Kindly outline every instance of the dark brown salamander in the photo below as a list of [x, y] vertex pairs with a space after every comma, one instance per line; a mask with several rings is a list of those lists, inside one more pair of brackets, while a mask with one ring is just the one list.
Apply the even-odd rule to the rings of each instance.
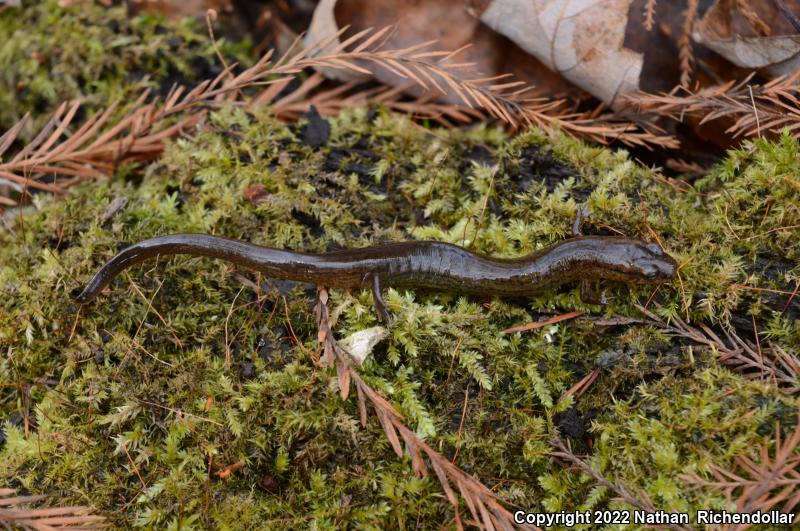
[[306, 282], [329, 287], [352, 288], [371, 286], [376, 309], [383, 320], [388, 320], [388, 313], [381, 296], [381, 285], [451, 291], [483, 295], [517, 296], [533, 294], [547, 287], [573, 281], [615, 280], [630, 283], [658, 283], [674, 278], [677, 263], [657, 245], [625, 237], [575, 237], [525, 257], [510, 259], [493, 258], [477, 254], [455, 245], [438, 242], [405, 242], [318, 254], [302, 253], [264, 247], [237, 240], [202, 234], [176, 234], [144, 240], [121, 251], [99, 270], [84, 289], [73, 296], [78, 303], [90, 302], [117, 275], [127, 267], [159, 255], [185, 254], [218, 258], [262, 272], [270, 277]]

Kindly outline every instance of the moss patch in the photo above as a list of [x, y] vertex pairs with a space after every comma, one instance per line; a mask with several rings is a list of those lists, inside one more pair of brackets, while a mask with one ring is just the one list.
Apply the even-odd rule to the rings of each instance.
[[[106, 8], [90, 2], [71, 8], [60, 8], [58, 0], [23, 1], [20, 8], [7, 8], [0, 13], [0, 64], [5, 65], [0, 72], [0, 130], [5, 131], [29, 112], [34, 117], [21, 134], [21, 141], [30, 141], [43, 125], [58, 105], [65, 101], [80, 99], [84, 102], [83, 114], [118, 100], [123, 103], [121, 112], [147, 88], [165, 96], [173, 84], [190, 84], [216, 75], [222, 70], [205, 27], [192, 19], [174, 22], [152, 13], [129, 18], [122, 7]], [[234, 43], [223, 38], [217, 42], [222, 52], [230, 61], [250, 62], [249, 39]]]
[[[550, 511], [619, 506], [588, 477], [552, 464], [546, 439], [560, 429], [600, 472], [648, 495], [665, 511], [725, 506], [723, 497], [709, 491], [688, 491], [677, 476], [732, 462], [733, 455], [750, 451], [779, 421], [784, 431], [795, 423], [796, 401], [769, 384], [746, 379], [717, 364], [714, 353], [640, 324], [600, 328], [586, 321], [570, 321], [525, 334], [504, 335], [503, 329], [544, 315], [582, 309], [596, 316], [641, 316], [632, 304], [658, 303], [657, 313], [731, 327], [750, 340], [754, 321], [762, 342], [771, 341], [796, 354], [800, 346], [797, 298], [784, 310], [788, 296], [743, 286], [790, 292], [800, 277], [796, 225], [800, 224], [797, 143], [788, 137], [745, 145], [694, 187], [681, 186], [630, 160], [627, 155], [532, 131], [512, 138], [495, 128], [426, 131], [382, 111], [353, 110], [332, 119], [329, 143], [318, 150], [301, 144], [301, 126], [288, 128], [267, 116], [226, 109], [211, 114], [209, 131], [171, 145], [162, 160], [149, 166], [139, 187], [120, 179], [78, 187], [66, 200], [40, 199], [34, 214], [8, 219], [0, 238], [0, 411], [5, 419], [0, 474], [8, 483], [52, 496], [55, 503], [92, 503], [120, 527], [181, 528], [430, 527], [452, 522], [452, 510], [435, 480], [414, 478], [409, 461], [397, 460], [376, 422], [361, 430], [355, 403], [339, 400], [333, 372], [314, 367], [311, 354], [317, 348], [310, 286], [274, 281], [218, 261], [178, 256], [132, 268], [113, 283], [111, 293], [79, 311], [67, 296], [123, 245], [173, 231], [216, 233], [274, 247], [319, 251], [397, 240], [438, 239], [499, 256], [520, 256], [568, 237], [578, 202], [587, 201], [592, 211], [587, 233], [617, 231], [650, 239], [656, 233], [681, 264], [681, 281], [659, 288], [606, 285], [612, 303], [604, 307], [583, 304], [576, 285], [550, 291], [530, 300], [475, 299], [449, 294], [389, 290], [386, 299], [396, 323], [362, 369], [366, 380], [383, 393], [431, 445], [487, 484], [511, 507]], [[331, 305], [341, 337], [376, 324], [369, 293], [333, 290]], [[576, 404], [558, 397], [596, 366], [604, 367], [598, 380]], [[110, 202], [123, 196], [128, 205], [105, 224], [100, 221]], [[236, 462], [245, 466], [222, 480], [213, 473]], [[264, 300], [236, 279], [242, 276], [261, 288]]]

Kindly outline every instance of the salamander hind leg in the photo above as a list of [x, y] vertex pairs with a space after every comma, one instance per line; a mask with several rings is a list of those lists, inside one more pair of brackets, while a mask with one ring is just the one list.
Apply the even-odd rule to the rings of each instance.
[[390, 315], [386, 306], [385, 302], [382, 297], [381, 289], [380, 276], [374, 273], [371, 276], [373, 301], [375, 309], [380, 320], [386, 324], [390, 323]]

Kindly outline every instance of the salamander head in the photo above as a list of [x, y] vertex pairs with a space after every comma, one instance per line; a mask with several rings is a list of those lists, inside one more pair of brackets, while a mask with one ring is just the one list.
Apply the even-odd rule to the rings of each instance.
[[602, 277], [634, 283], [659, 283], [674, 279], [678, 267], [676, 261], [655, 243], [648, 243], [641, 241], [620, 238], [612, 243], [608, 259], [605, 264], [606, 271]]

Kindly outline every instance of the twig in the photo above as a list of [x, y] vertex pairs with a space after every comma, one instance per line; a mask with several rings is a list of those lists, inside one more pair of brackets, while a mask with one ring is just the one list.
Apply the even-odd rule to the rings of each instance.
[[519, 332], [523, 332], [541, 328], [567, 320], [578, 317], [584, 314], [584, 311], [574, 311], [552, 317], [544, 321], [533, 322], [508, 328], [502, 331], [507, 334]]
[[135, 462], [131, 456], [128, 450], [126, 442], [122, 442], [122, 447], [136, 475], [140, 481], [143, 489], [147, 489], [148, 485], [147, 484], [142, 477]]
[[230, 349], [232, 341], [229, 342], [228, 326], [230, 318], [234, 312], [236, 300], [237, 300], [239, 296], [244, 290], [244, 286], [242, 286], [235, 296], [232, 302], [224, 322], [225, 348], [225, 365], [226, 369], [230, 369], [231, 361], [231, 351]]
[[583, 395], [591, 386], [598, 377], [602, 369], [598, 367], [594, 369], [570, 388], [562, 394], [558, 401], [560, 402], [564, 400], [570, 395], [574, 395], [576, 399]]
[[758, 109], [757, 109], [753, 95], [752, 86], [748, 86], [749, 94], [754, 116], [756, 123], [756, 133], [759, 138], [761, 138], [761, 129], [760, 122], [758, 114]]

